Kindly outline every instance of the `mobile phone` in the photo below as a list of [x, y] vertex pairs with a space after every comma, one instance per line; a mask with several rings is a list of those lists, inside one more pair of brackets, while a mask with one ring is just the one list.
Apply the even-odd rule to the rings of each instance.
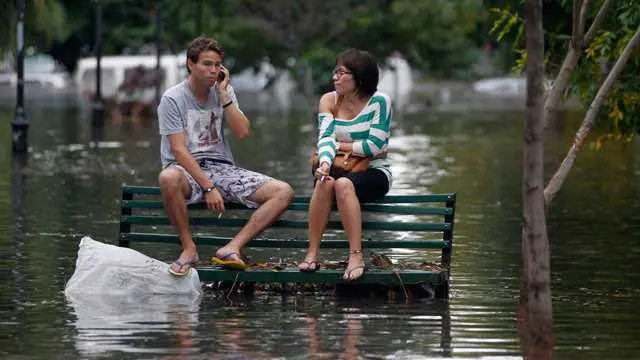
[[217, 81], [220, 82], [224, 80], [225, 78], [225, 73], [221, 70], [220, 70], [217, 77]]

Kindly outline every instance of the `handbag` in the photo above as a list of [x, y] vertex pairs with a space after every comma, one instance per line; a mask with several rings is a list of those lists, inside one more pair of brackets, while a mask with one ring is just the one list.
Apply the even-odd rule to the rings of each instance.
[[[351, 152], [346, 152], [338, 151], [335, 156], [329, 175], [335, 178], [338, 178], [352, 172], [362, 172], [367, 170], [369, 165], [369, 157], [364, 157], [355, 155]], [[319, 166], [319, 158], [316, 150], [311, 157], [312, 173], [314, 175]]]

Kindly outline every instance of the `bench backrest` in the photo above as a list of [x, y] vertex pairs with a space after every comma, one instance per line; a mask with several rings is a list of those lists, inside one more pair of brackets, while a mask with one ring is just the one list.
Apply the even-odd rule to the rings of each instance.
[[[363, 239], [363, 248], [368, 249], [408, 248], [417, 249], [442, 249], [441, 265], [449, 270], [451, 260], [456, 200], [455, 193], [445, 194], [415, 195], [391, 195], [372, 203], [362, 204], [363, 218], [363, 234], [369, 231], [376, 231], [376, 238]], [[148, 226], [167, 225], [171, 222], [163, 211], [163, 204], [159, 197], [160, 191], [158, 187], [129, 186], [125, 184], [122, 188], [119, 246], [129, 246], [130, 241], [159, 242], [175, 242], [179, 240], [175, 234], [158, 234], [157, 230], [149, 231]], [[189, 216], [192, 226], [207, 225], [207, 233], [212, 233], [214, 229], [239, 228], [245, 224], [251, 213], [245, 206], [236, 204], [225, 204], [226, 210], [222, 219], [207, 209], [204, 203], [189, 205]], [[308, 225], [306, 216], [308, 211], [310, 196], [297, 196], [292, 202], [283, 216], [269, 227], [277, 229], [307, 229]], [[257, 238], [249, 242], [248, 247], [295, 248], [307, 248], [307, 241], [294, 241], [280, 236], [274, 239]], [[208, 244], [221, 246], [231, 238], [222, 236], [206, 236], [194, 235], [194, 240], [199, 244]], [[322, 239], [321, 248], [348, 248], [348, 242], [344, 240]], [[328, 222], [328, 229], [343, 230], [339, 217]], [[141, 227], [147, 225], [146, 232], [132, 232], [132, 227]], [[337, 212], [334, 204], [333, 212]]]

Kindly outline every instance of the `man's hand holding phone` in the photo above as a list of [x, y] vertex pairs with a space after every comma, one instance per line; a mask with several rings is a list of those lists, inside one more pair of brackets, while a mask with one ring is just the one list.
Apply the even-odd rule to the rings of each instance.
[[222, 92], [227, 90], [227, 86], [229, 83], [230, 76], [229, 72], [227, 68], [223, 66], [221, 66], [219, 71], [218, 74], [217, 80], [218, 84], [218, 92]]

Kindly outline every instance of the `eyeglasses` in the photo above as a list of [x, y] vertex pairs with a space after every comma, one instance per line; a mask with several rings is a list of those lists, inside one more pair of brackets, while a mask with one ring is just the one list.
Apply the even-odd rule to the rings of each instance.
[[339, 78], [343, 76], [344, 75], [348, 74], [352, 74], [351, 72], [340, 69], [337, 69], [333, 71], [332, 75], [337, 78]]

